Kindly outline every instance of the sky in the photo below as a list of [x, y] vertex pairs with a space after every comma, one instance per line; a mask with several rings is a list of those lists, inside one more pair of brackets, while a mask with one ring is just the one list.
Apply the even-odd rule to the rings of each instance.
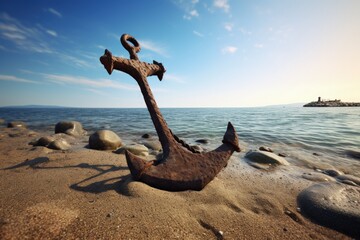
[[98, 60], [107, 48], [116, 56], [129, 58], [129, 54], [121, 45], [119, 39], [124, 32], [138, 39], [142, 50], [138, 54], [140, 61], [149, 62], [155, 60], [162, 63], [167, 70], [161, 82], [155, 76], [147, 78], [160, 108], [171, 107], [251, 107], [315, 101], [319, 95], [325, 99], [360, 102], [360, 0], [157, 0], [80, 1], [1, 0], [0, 7], [0, 106], [25, 105], [51, 105], [77, 107], [145, 107], [144, 100], [136, 81], [124, 73], [115, 70], [110, 76]]

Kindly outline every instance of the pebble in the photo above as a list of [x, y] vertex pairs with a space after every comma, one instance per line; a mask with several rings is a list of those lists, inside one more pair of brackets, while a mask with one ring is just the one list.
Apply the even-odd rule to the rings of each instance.
[[155, 151], [161, 151], [162, 149], [162, 148], [161, 144], [159, 140], [150, 140], [142, 142], [145, 147], [146, 145], [146, 147]]
[[147, 138], [151, 138], [151, 135], [147, 133], [146, 133], [142, 135], [142, 138], [149, 139]]
[[115, 151], [115, 153], [121, 154], [126, 152], [124, 151], [126, 150], [136, 155], [143, 156], [148, 156], [149, 154], [149, 149], [145, 146], [141, 144], [129, 144], [131, 145], [127, 145], [123, 146]]
[[258, 148], [260, 149], [258, 150], [262, 151], [271, 152], [272, 154], [273, 150], [272, 149], [266, 146], [262, 146]]
[[56, 150], [67, 150], [71, 147], [69, 143], [66, 140], [62, 139], [58, 139], [52, 142], [48, 145], [48, 148]]
[[60, 121], [62, 122], [58, 122], [55, 126], [55, 133], [63, 133], [76, 137], [82, 136], [86, 134], [86, 132], [83, 128], [81, 123], [76, 121]]
[[91, 149], [102, 150], [114, 150], [118, 148], [122, 145], [122, 142], [120, 138], [117, 134], [110, 130], [98, 130], [89, 137], [89, 146]]
[[275, 154], [270, 152], [261, 151], [253, 150], [255, 151], [250, 150], [247, 154], [246, 152], [245, 158], [251, 163], [252, 162], [262, 164], [270, 164], [285, 165], [289, 165], [289, 164], [286, 159]]
[[327, 227], [331, 228], [356, 238], [360, 236], [360, 204], [357, 202], [360, 198], [360, 193], [359, 188], [339, 183], [334, 182], [330, 183], [321, 183], [315, 184], [305, 189], [299, 194], [297, 199], [298, 205], [301, 209], [302, 214], [316, 222]]
[[7, 125], [8, 128], [26, 128], [26, 124], [24, 122], [20, 121], [11, 121], [13, 122], [9, 122]]
[[203, 144], [208, 144], [209, 142], [209, 140], [205, 139], [199, 139], [195, 141], [195, 142]]
[[346, 155], [352, 158], [360, 160], [360, 151], [348, 150], [345, 152]]
[[345, 180], [351, 181], [357, 184], [358, 185], [360, 185], [360, 178], [349, 174], [344, 174], [346, 175], [341, 175], [336, 177], [336, 179], [342, 181], [347, 181]]
[[323, 173], [332, 177], [334, 177], [344, 174], [340, 171], [335, 169], [327, 169], [329, 170], [324, 170]]
[[336, 180], [332, 177], [321, 173], [315, 172], [311, 173], [304, 173], [302, 176], [302, 178], [312, 181], [317, 182], [335, 182]]

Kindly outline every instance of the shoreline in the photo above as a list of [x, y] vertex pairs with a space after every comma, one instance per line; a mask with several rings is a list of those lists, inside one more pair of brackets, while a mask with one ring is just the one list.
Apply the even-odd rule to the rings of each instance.
[[[318, 181], [324, 181], [325, 175], [318, 176], [313, 169], [308, 169], [293, 165], [277, 167], [269, 172], [252, 167], [243, 160], [244, 152], [232, 156], [227, 166], [201, 191], [168, 192], [152, 188], [143, 183], [132, 180], [123, 154], [115, 154], [110, 151], [99, 151], [86, 148], [85, 137], [76, 141], [69, 150], [62, 151], [28, 145], [28, 143], [44, 134], [25, 129], [11, 128], [0, 128], [0, 168], [1, 214], [0, 235], [2, 239], [43, 238], [72, 239], [76, 238], [139, 239], [156, 239], [160, 238], [173, 239], [264, 239], [304, 239], [308, 238], [327, 239], [351, 239], [345, 235], [336, 231], [313, 223], [302, 215], [297, 206], [297, 196], [302, 190]], [[314, 177], [307, 179], [303, 178], [304, 173]]]

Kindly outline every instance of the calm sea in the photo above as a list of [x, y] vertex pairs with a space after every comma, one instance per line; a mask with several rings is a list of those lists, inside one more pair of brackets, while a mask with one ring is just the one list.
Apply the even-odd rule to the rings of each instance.
[[[266, 107], [260, 108], [166, 108], [161, 110], [169, 126], [175, 134], [189, 143], [194, 144], [196, 139], [208, 139], [210, 143], [203, 147], [210, 149], [220, 145], [228, 120], [233, 123], [241, 140], [241, 147], [246, 150], [255, 149], [262, 145], [270, 146], [276, 151], [292, 155], [294, 159], [301, 158], [308, 158], [312, 161], [324, 161], [334, 165], [336, 161], [340, 161], [358, 165], [360, 161], [352, 159], [345, 154], [348, 150], [360, 151], [360, 108], [314, 108], [292, 107]], [[67, 120], [75, 120], [81, 122], [86, 130], [90, 133], [100, 129], [109, 129], [115, 132], [126, 142], [138, 141], [144, 133], [156, 134], [147, 109], [119, 109], [75, 108], [56, 108], [48, 109], [36, 108], [30, 109], [0, 108], [0, 117], [7, 121], [18, 120], [25, 121], [30, 129], [45, 131], [53, 131], [55, 124], [60, 121]], [[314, 159], [314, 152], [324, 156], [322, 159]]]

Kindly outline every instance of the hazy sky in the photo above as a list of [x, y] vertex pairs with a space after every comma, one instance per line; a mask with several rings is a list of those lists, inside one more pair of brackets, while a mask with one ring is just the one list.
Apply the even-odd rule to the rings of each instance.
[[313, 101], [319, 97], [349, 101], [360, 101], [360, 0], [354, 0], [212, 0], [171, 0], [75, 1], [2, 0], [0, 6], [0, 106], [34, 104], [82, 107], [145, 107], [142, 95], [135, 81], [124, 73], [115, 71], [109, 76], [98, 60], [107, 47], [115, 56], [130, 57], [118, 40], [123, 33], [131, 34], [139, 41], [142, 49], [139, 55], [141, 61], [151, 62], [155, 60], [163, 63], [167, 71], [162, 82], [155, 77], [148, 78], [159, 107], [232, 107], [259, 106]]

